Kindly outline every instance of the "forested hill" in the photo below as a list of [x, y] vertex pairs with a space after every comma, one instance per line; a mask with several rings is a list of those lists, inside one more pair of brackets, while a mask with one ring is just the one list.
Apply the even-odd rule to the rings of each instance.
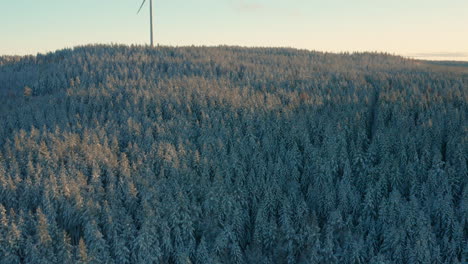
[[162, 47], [154, 48], [98, 45], [67, 49], [44, 55], [0, 58], [0, 263], [311, 263], [461, 263], [467, 258], [468, 246], [468, 126], [468, 71], [382, 54], [335, 54], [286, 49], [223, 47]]

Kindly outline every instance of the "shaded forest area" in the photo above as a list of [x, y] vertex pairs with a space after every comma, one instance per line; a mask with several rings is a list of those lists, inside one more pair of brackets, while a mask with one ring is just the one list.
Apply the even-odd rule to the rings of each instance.
[[389, 55], [372, 53], [334, 54], [287, 49], [224, 47], [161, 47], [155, 48], [95, 45], [62, 50], [44, 55], [0, 58], [0, 263], [201, 263], [462, 263], [467, 257], [468, 228], [467, 145], [468, 72]]

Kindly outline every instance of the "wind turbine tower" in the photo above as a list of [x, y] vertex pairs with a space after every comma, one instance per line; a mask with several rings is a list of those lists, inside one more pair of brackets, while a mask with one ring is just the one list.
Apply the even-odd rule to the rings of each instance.
[[[150, 0], [150, 39], [151, 47], [154, 47], [153, 36], [153, 0]], [[146, 0], [143, 0], [143, 1], [137, 13], [138, 14], [139, 14], [143, 7], [146, 2]]]

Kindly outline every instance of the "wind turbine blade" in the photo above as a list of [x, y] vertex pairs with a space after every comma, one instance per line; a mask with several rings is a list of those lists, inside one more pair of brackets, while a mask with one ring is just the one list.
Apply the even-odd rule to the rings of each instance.
[[145, 5], [146, 0], [144, 0], [141, 5], [137, 13], [138, 15], [139, 13], [143, 7], [144, 3]]

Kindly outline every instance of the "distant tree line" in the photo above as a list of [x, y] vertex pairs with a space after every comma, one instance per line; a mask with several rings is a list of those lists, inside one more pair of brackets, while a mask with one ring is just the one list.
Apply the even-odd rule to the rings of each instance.
[[0, 57], [0, 263], [201, 263], [463, 263], [468, 258], [468, 125], [468, 74], [399, 57], [376, 53], [334, 54], [288, 49], [226, 47], [161, 47], [155, 48], [95, 45], [24, 57]]

